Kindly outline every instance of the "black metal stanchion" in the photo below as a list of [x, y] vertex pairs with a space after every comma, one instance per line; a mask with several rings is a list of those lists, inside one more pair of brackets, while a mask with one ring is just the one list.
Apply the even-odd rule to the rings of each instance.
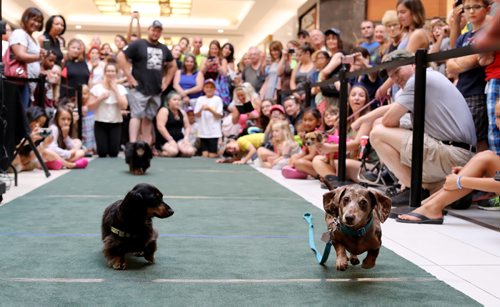
[[346, 75], [347, 71], [347, 65], [343, 64], [339, 72], [340, 88], [339, 116], [339, 136], [338, 159], [337, 174], [336, 178], [333, 176], [329, 176], [328, 182], [331, 187], [337, 187], [352, 183], [346, 180], [346, 151], [347, 129], [347, 119], [348, 97], [348, 80]]
[[427, 50], [423, 49], [418, 49], [415, 55], [415, 74], [413, 128], [412, 143], [412, 157], [411, 176], [410, 199], [409, 206], [405, 207], [394, 208], [391, 212], [391, 217], [396, 217], [400, 214], [405, 214], [414, 210], [416, 206], [419, 207], [422, 199], [421, 191], [422, 183], [423, 161], [424, 139], [425, 117], [425, 106], [426, 86]]
[[78, 110], [78, 128], [77, 126], [78, 138], [83, 141], [82, 130], [82, 89], [82, 85], [78, 85], [77, 88], [77, 97], [76, 106]]
[[416, 53], [415, 58], [415, 89], [414, 106], [413, 135], [412, 158], [411, 189], [410, 207], [416, 207], [420, 206], [421, 200], [422, 175], [423, 171], [424, 130], [425, 126], [425, 104], [426, 88], [427, 50], [423, 49], [419, 49]]

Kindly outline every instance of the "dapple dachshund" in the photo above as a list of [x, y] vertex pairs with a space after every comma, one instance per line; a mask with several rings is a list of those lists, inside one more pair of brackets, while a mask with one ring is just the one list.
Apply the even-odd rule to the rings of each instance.
[[165, 218], [172, 216], [174, 212], [163, 200], [163, 195], [156, 187], [143, 183], [137, 185], [128, 193], [123, 200], [116, 201], [105, 209], [102, 220], [102, 239], [104, 244], [103, 253], [107, 261], [108, 265], [117, 270], [122, 270], [126, 268], [125, 254], [129, 253], [133, 253], [138, 256], [142, 256], [150, 263], [154, 263], [154, 254], [157, 247], [156, 240], [159, 234], [153, 229], [152, 222], [152, 217]]
[[391, 199], [387, 197], [377, 190], [363, 187], [356, 184], [336, 188], [335, 190], [328, 192], [323, 195], [323, 204], [325, 212], [325, 220], [328, 227], [329, 235], [336, 252], [336, 270], [346, 270], [348, 266], [347, 250], [350, 254], [349, 259], [352, 265], [356, 265], [360, 262], [357, 256], [368, 251], [366, 258], [363, 260], [362, 267], [366, 269], [374, 267], [381, 245], [381, 224], [388, 218], [391, 208]]

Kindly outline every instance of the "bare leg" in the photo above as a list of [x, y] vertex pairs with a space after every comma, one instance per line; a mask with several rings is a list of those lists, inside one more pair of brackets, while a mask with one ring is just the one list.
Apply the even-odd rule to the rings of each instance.
[[[472, 190], [465, 188], [461, 190], [453, 190], [453, 191], [441, 189], [430, 197], [424, 200], [419, 208], [412, 211], [421, 214], [429, 218], [442, 218], [442, 210], [447, 206], [453, 202], [472, 192]], [[498, 169], [500, 158], [494, 153], [490, 151], [483, 151], [472, 158], [462, 169], [459, 174], [463, 176], [472, 177], [494, 176], [494, 172]], [[408, 215], [400, 215], [399, 218], [407, 220], [419, 220], [419, 218]]]
[[176, 157], [179, 151], [177, 144], [174, 140], [173, 140], [166, 143], [162, 146], [162, 155], [168, 157]]
[[408, 134], [409, 130], [398, 128], [388, 128], [380, 125], [375, 126], [370, 134], [370, 141], [373, 147], [376, 151], [381, 161], [383, 161], [386, 165], [395, 175], [403, 186], [409, 187], [411, 182], [411, 171], [410, 167], [403, 165], [400, 161], [400, 150], [402, 141]]
[[314, 169], [311, 161], [304, 159], [298, 159], [295, 163], [294, 165], [296, 169], [306, 173], [314, 177], [318, 177], [316, 176], [318, 175]]
[[141, 124], [141, 119], [137, 118], [131, 118], [129, 124], [129, 141], [133, 143], [133, 142], [137, 142], [140, 128]]
[[147, 143], [151, 145], [153, 142], [152, 130], [153, 126], [152, 121], [149, 119], [145, 118], [141, 120], [141, 125], [140, 129], [141, 129], [142, 140]]

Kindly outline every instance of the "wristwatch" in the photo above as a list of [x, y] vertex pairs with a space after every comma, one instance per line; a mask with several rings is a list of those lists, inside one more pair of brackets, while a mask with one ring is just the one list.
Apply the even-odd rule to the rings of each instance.
[[494, 179], [496, 181], [500, 181], [500, 171], [496, 171], [496, 173]]

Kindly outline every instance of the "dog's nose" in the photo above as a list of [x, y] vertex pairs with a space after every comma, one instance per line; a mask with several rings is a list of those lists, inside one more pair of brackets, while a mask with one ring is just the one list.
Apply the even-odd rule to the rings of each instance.
[[168, 216], [170, 216], [174, 214], [174, 212], [170, 207], [168, 210]]

